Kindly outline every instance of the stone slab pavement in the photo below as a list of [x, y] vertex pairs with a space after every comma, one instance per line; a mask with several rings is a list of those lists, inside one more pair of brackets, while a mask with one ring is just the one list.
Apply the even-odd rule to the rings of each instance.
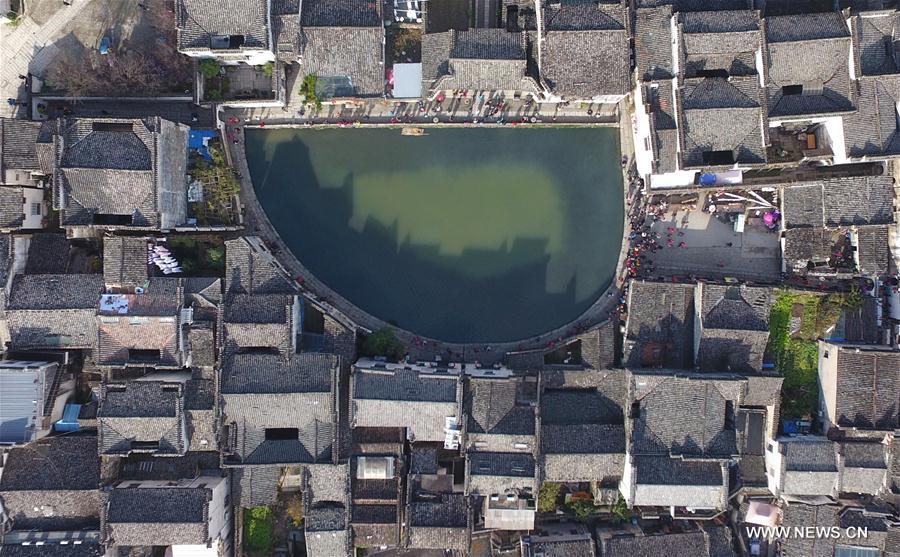
[[[691, 211], [680, 210], [675, 213], [670, 212], [652, 225], [652, 231], [659, 233], [662, 249], [651, 254], [650, 261], [654, 268], [651, 276], [681, 276], [690, 275], [713, 279], [735, 278], [743, 280], [770, 283], [780, 281], [781, 266], [779, 234], [768, 230], [764, 226], [748, 223], [743, 233], [736, 233], [732, 225], [721, 221], [711, 214], [696, 209]], [[668, 247], [668, 237], [672, 237], [673, 247]], [[669, 235], [671, 228], [676, 231]]]
[[17, 76], [29, 73], [42, 74], [56, 53], [52, 43], [60, 37], [66, 27], [91, 0], [68, 0], [71, 5], [67, 6], [60, 0], [38, 0], [41, 16], [38, 20], [30, 15], [24, 16], [18, 25], [0, 25], [0, 56], [3, 60], [0, 64], [0, 116], [13, 117], [27, 117], [27, 107], [9, 105], [7, 99], [16, 99], [22, 102], [28, 102], [28, 93], [24, 81]]

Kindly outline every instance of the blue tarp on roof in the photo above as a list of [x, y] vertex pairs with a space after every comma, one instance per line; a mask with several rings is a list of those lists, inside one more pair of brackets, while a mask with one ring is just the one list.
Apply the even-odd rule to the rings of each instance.
[[64, 408], [63, 417], [55, 423], [55, 430], [58, 432], [69, 432], [79, 430], [80, 426], [78, 420], [81, 408], [81, 404], [66, 404]]
[[189, 140], [188, 145], [189, 149], [198, 151], [201, 156], [208, 160], [213, 160], [208, 149], [208, 140], [217, 136], [217, 132], [213, 130], [191, 130], [189, 133]]

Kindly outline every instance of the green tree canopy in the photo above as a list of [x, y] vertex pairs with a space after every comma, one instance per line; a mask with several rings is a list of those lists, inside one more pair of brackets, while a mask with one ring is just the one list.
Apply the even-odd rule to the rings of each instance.
[[393, 361], [398, 361], [405, 355], [406, 349], [402, 342], [397, 338], [392, 329], [385, 327], [368, 335], [364, 340], [362, 346], [362, 354], [370, 357], [383, 356]]

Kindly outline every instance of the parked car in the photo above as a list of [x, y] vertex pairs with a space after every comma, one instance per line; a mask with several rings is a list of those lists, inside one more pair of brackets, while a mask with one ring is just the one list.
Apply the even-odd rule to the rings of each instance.
[[111, 44], [111, 38], [108, 36], [104, 36], [101, 40], [98, 50], [103, 55], [108, 55]]
[[400, 23], [423, 23], [422, 10], [422, 2], [419, 0], [394, 0], [394, 8], [395, 20]]

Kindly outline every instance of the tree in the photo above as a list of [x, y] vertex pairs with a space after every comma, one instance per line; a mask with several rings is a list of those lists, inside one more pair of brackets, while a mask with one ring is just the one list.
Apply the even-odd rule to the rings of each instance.
[[367, 356], [373, 357], [378, 356], [383, 356], [393, 361], [399, 361], [405, 354], [406, 350], [404, 345], [395, 335], [392, 329], [385, 327], [368, 335], [364, 340], [362, 346], [362, 353]]
[[304, 96], [307, 103], [315, 105], [317, 109], [321, 108], [321, 101], [316, 94], [317, 78], [317, 74], [309, 74], [305, 76], [300, 88], [299, 93]]
[[206, 79], [210, 79], [218, 75], [220, 71], [220, 66], [219, 62], [213, 59], [203, 59], [199, 64], [199, 68], [200, 72]]
[[561, 484], [553, 482], [543, 482], [540, 487], [538, 501], [538, 512], [547, 513], [555, 512], [557, 508], [557, 502], [561, 488]]
[[273, 75], [274, 67], [274, 63], [270, 61], [266, 63], [262, 66], [262, 70], [263, 74], [267, 77], [271, 77]]

